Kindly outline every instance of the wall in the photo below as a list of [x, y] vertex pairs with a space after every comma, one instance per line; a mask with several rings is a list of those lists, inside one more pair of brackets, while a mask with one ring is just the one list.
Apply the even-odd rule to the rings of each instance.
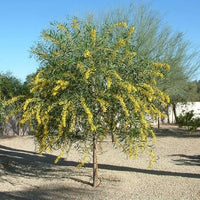
[[[188, 112], [192, 110], [194, 110], [195, 117], [199, 117], [200, 119], [200, 102], [189, 102], [185, 103], [177, 103], [176, 108], [176, 112], [178, 117], [181, 113], [183, 114], [184, 112]], [[170, 106], [168, 111], [169, 113], [169, 122], [171, 123], [175, 123], [175, 118], [172, 108], [172, 106]]]

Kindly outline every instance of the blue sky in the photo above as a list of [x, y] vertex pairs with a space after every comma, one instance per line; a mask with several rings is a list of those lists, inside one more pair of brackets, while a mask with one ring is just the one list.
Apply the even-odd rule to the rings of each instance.
[[[131, 2], [141, 2], [138, 0], [62, 0], [0, 0], [0, 72], [4, 73], [8, 71], [12, 72], [12, 74], [23, 81], [24, 81], [26, 76], [31, 73], [36, 71], [39, 66], [37, 62], [32, 58], [30, 58], [30, 48], [39, 38], [41, 31], [49, 26], [49, 23], [54, 20], [59, 21], [64, 21], [67, 16], [83, 16], [89, 12], [92, 13], [98, 13], [119, 7], [128, 7]], [[142, 3], [150, 3], [151, 7], [160, 13], [164, 22], [172, 27], [174, 31], [185, 32], [185, 38], [190, 40], [195, 47], [200, 48], [200, 0], [143, 0]], [[200, 80], [200, 77], [196, 78]]]

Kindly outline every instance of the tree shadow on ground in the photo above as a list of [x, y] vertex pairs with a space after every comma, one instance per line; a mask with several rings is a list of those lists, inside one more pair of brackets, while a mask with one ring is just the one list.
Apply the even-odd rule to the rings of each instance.
[[159, 129], [157, 128], [153, 128], [153, 129], [156, 134], [156, 136], [161, 137], [168, 137], [185, 138], [200, 138], [200, 131], [198, 131], [191, 133], [185, 129], [184, 128], [180, 128], [176, 126], [168, 126], [166, 129], [166, 126], [164, 126]]
[[[39, 176], [39, 177], [52, 179], [57, 178], [65, 178], [73, 179], [76, 173], [78, 173], [78, 176], [86, 176], [91, 177], [90, 172], [93, 165], [90, 163], [85, 164], [84, 168], [76, 170], [75, 166], [76, 166], [80, 163], [73, 161], [69, 161], [62, 159], [55, 166], [54, 161], [56, 158], [56, 156], [48, 154], [45, 154], [42, 156], [30, 151], [19, 150], [0, 145], [0, 163], [5, 172], [14, 174], [15, 175], [32, 177]], [[155, 170], [149, 169], [143, 169], [123, 166], [119, 166], [106, 164], [99, 164], [99, 169], [107, 170], [124, 171], [140, 173], [152, 175], [163, 176], [170, 176], [190, 178], [200, 178], [200, 174], [168, 171]], [[82, 181], [81, 183], [91, 185], [87, 182]], [[81, 179], [79, 179], [78, 182], [81, 182]]]
[[57, 186], [52, 184], [52, 185], [43, 186], [28, 190], [7, 192], [0, 192], [0, 199], [3, 200], [53, 200], [57, 199], [62, 200], [76, 200], [81, 199], [79, 200], [86, 199], [95, 199], [96, 195], [100, 196], [100, 192], [101, 192], [98, 188], [92, 189], [86, 189], [73, 187]]
[[170, 156], [175, 157], [180, 157], [177, 159], [172, 160], [177, 164], [175, 165], [181, 165], [196, 166], [200, 166], [200, 155], [192, 155], [178, 154], [174, 154]]

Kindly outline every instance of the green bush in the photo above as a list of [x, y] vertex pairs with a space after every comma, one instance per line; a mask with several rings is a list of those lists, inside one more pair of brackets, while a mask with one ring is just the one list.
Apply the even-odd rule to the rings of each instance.
[[194, 118], [194, 110], [187, 112], [183, 114], [179, 115], [177, 122], [179, 126], [180, 127], [184, 127], [186, 126], [189, 131], [192, 132], [196, 131], [199, 126], [200, 128], [200, 118]]

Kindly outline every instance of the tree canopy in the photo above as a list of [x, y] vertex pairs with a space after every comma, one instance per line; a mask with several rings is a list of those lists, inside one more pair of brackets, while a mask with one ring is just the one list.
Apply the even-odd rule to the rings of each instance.
[[159, 77], [163, 77], [163, 71], [169, 70], [169, 65], [165, 63], [156, 63], [136, 53], [133, 39], [134, 27], [124, 22], [119, 22], [115, 24], [102, 23], [98, 26], [91, 20], [81, 21], [80, 19], [74, 18], [72, 22], [68, 22], [64, 24], [58, 23], [53, 23], [51, 28], [42, 32], [41, 40], [32, 50], [41, 65], [34, 79], [30, 83], [30, 91], [32, 94], [32, 99], [22, 95], [14, 98], [6, 102], [5, 105], [15, 104], [21, 102], [21, 104], [16, 105], [15, 112], [23, 110], [20, 123], [29, 122], [30, 127], [35, 131], [41, 152], [51, 149], [61, 149], [61, 153], [56, 161], [62, 156], [64, 150], [76, 142], [84, 147], [85, 153], [89, 151], [94, 140], [99, 142], [103, 141], [105, 137], [112, 134], [117, 145], [123, 149], [130, 157], [137, 156], [139, 148], [149, 153], [152, 158], [151, 166], [154, 160], [154, 156], [148, 142], [148, 135], [155, 136], [146, 117], [147, 114], [154, 118], [158, 115], [163, 115], [156, 105], [169, 103], [169, 97], [157, 88], [155, 78]]

